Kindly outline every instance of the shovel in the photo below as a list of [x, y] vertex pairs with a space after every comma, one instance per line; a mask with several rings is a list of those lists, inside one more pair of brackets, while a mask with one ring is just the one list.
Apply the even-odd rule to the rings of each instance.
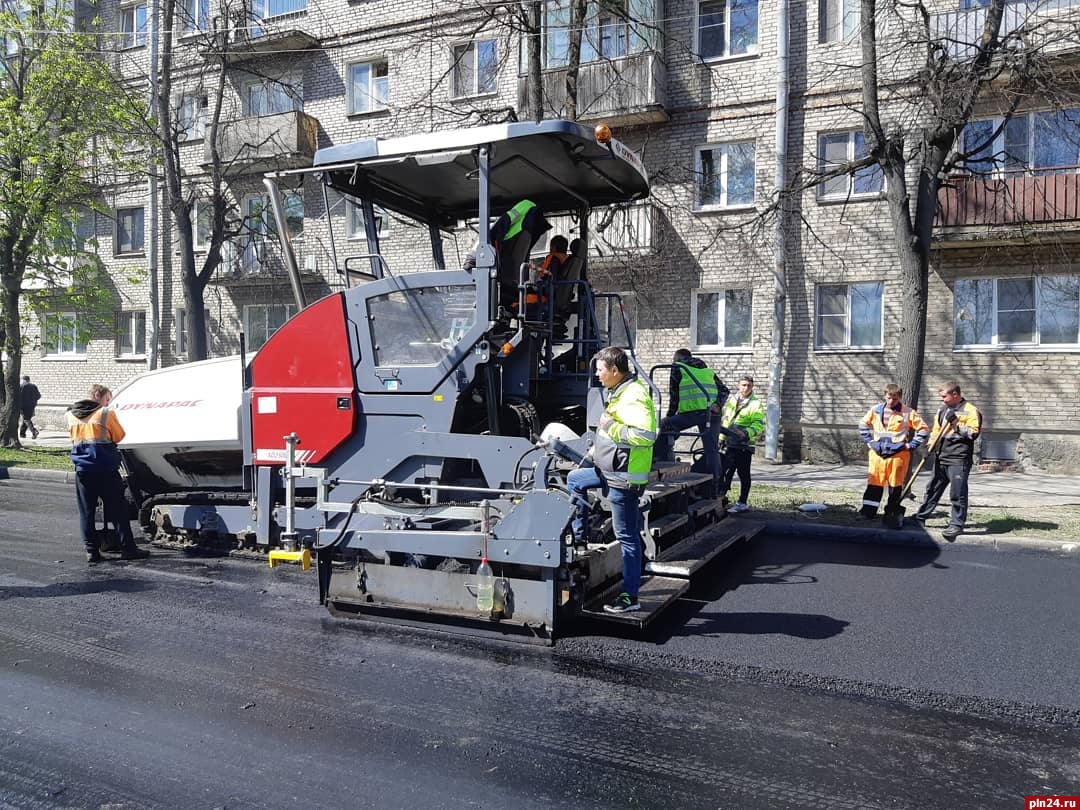
[[[952, 427], [950, 423], [946, 423], [945, 427], [940, 431], [936, 439], [927, 448], [927, 452], [910, 475], [907, 482], [902, 490], [901, 499], [908, 498], [915, 500], [915, 496], [911, 491], [917, 477], [923, 468], [926, 462], [936, 449], [937, 446], [945, 435], [951, 431]], [[903, 513], [903, 509], [901, 507], [901, 517]]]

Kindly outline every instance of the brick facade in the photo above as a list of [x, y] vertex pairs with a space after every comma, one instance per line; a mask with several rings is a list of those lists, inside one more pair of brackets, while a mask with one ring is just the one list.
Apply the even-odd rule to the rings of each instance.
[[[767, 391], [776, 283], [772, 220], [753, 221], [774, 197], [777, 21], [774, 5], [760, 2], [756, 52], [707, 62], [696, 54], [697, 2], [671, 0], [663, 8], [664, 121], [619, 128], [615, 135], [640, 152], [653, 180], [651, 250], [615, 261], [593, 258], [589, 276], [598, 289], [628, 293], [636, 318], [638, 349], [644, 366], [668, 362], [674, 349], [691, 344], [692, 290], [752, 289], [752, 337], [750, 346], [699, 352], [730, 384], [743, 373], [755, 376], [760, 395]], [[230, 115], [240, 115], [244, 77], [294, 75], [302, 79], [303, 111], [317, 120], [319, 147], [363, 138], [478, 124], [518, 113], [519, 51], [517, 28], [504, 18], [483, 16], [475, 4], [441, 4], [437, 10], [383, 0], [309, 0], [307, 10], [274, 24], [308, 32], [316, 41], [314, 48], [261, 55], [229, 68]], [[888, 207], [880, 196], [825, 201], [811, 187], [791, 202], [785, 217], [786, 331], [781, 403], [782, 456], [813, 461], [861, 460], [865, 453], [854, 429], [858, 419], [893, 379], [900, 319], [900, 285]], [[1016, 441], [1022, 462], [1080, 471], [1080, 434], [1066, 407], [1080, 369], [1080, 346], [1050, 350], [955, 349], [953, 293], [957, 279], [1027, 277], [1035, 273], [1077, 274], [1076, 222], [1038, 240], [1022, 234], [1001, 240], [992, 228], [971, 231], [969, 243], [954, 240], [934, 248], [921, 409], [932, 413], [940, 380], [955, 378], [984, 414], [987, 428]], [[819, 44], [818, 3], [790, 5], [790, 91], [787, 172], [794, 179], [817, 167], [820, 135], [861, 129], [858, 38]], [[43, 389], [43, 410], [81, 396], [89, 383], [102, 379], [116, 386], [145, 368], [145, 362], [116, 360], [110, 323], [95, 328], [83, 359], [53, 359], [28, 352], [23, 367]], [[881, 348], [817, 349], [815, 321], [819, 286], [883, 282]], [[747, 209], [695, 210], [694, 149], [750, 141], [755, 149], [755, 205]], [[214, 282], [206, 289], [213, 355], [236, 352], [245, 306], [292, 302], [286, 278]], [[496, 93], [451, 99], [452, 47], [471, 38], [496, 40], [500, 62]], [[343, 284], [329, 273], [328, 236], [321, 196], [305, 188], [304, 242], [313, 275], [306, 278], [309, 301]], [[119, 309], [146, 308], [146, 258], [112, 256], [113, 223], [102, 218], [96, 229]], [[390, 88], [387, 110], [349, 115], [344, 85], [351, 63], [386, 62]], [[169, 229], [162, 227], [160, 361], [176, 363], [174, 313], [183, 300]], [[392, 222], [385, 249], [395, 273], [423, 267], [428, 259], [414, 249], [424, 241]], [[193, 41], [174, 74], [178, 92], [213, 85]], [[106, 188], [109, 205], [145, 204], [148, 192], [145, 181]], [[148, 70], [147, 48], [118, 52], [117, 64], [135, 81]], [[230, 183], [235, 199], [259, 190], [260, 172], [251, 171]], [[196, 173], [203, 153], [202, 139], [181, 146], [187, 168]], [[101, 26], [115, 28], [115, 0], [99, 3]], [[445, 245], [451, 263], [470, 247], [464, 236]], [[932, 4], [937, 11], [956, 11], [957, 2]]]

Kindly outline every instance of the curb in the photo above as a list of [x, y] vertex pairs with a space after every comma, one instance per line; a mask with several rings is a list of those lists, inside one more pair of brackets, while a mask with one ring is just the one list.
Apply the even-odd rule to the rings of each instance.
[[41, 480], [72, 484], [76, 482], [74, 470], [69, 471], [26, 468], [13, 466], [11, 467], [0, 467], [0, 480], [19, 479]]
[[989, 547], [1005, 550], [1037, 550], [1070, 553], [1080, 553], [1080, 539], [1054, 540], [1017, 536], [997, 538], [984, 535], [961, 535], [954, 543], [941, 540], [939, 531], [932, 534], [925, 529], [913, 530], [899, 530], [863, 528], [805, 521], [775, 520], [763, 518], [759, 512], [754, 518], [764, 524], [768, 532], [790, 537], [882, 545], [893, 545], [940, 548], [954, 547]]

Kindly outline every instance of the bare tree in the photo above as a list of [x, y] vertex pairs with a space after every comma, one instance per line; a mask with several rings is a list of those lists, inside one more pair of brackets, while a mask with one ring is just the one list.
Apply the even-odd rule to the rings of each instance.
[[902, 295], [897, 380], [915, 406], [922, 382], [926, 337], [928, 283], [933, 233], [942, 185], [952, 171], [987, 144], [964, 145], [958, 140], [965, 126], [973, 120], [979, 102], [993, 97], [1002, 101], [1002, 126], [1014, 115], [1018, 104], [1046, 89], [1056, 44], [1071, 34], [1039, 15], [1039, 6], [1056, 5], [1045, 2], [1014, 7], [1006, 23], [1007, 0], [989, 0], [982, 11], [948, 15], [932, 14], [922, 2], [891, 0], [861, 0], [861, 46], [862, 112], [867, 155], [843, 169], [853, 171], [876, 164], [884, 174], [885, 194], [892, 224]]

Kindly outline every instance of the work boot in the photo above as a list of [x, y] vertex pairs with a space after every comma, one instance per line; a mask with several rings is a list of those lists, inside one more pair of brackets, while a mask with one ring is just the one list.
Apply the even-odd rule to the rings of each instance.
[[37, 439], [39, 434], [39, 430], [36, 427], [31, 429], [32, 431], [32, 437], [35, 441]]
[[87, 550], [86, 555], [88, 564], [94, 564], [99, 563], [104, 561], [104, 559], [96, 548], [92, 550], [88, 551]]
[[121, 554], [120, 559], [125, 560], [136, 560], [145, 559], [150, 556], [150, 551], [133, 546], [129, 548], [124, 549]]
[[19, 432], [19, 437], [22, 438], [26, 438], [26, 429], [25, 425], [20, 427]]
[[956, 526], [950, 525], [942, 531], [942, 537], [949, 542], [953, 542], [962, 533], [962, 529]]

